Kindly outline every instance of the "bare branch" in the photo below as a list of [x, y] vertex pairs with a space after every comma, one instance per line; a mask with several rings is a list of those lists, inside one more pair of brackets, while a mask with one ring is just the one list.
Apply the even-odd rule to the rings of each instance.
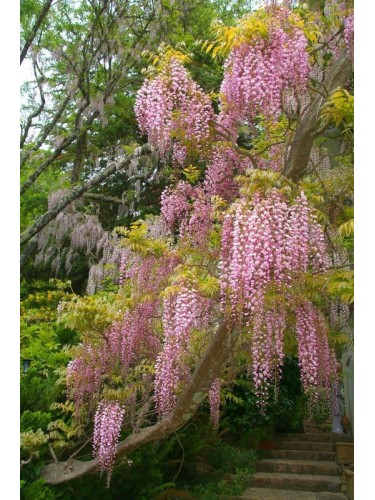
[[41, 133], [37, 139], [37, 143], [33, 147], [33, 148], [23, 153], [21, 156], [20, 166], [22, 167], [32, 153], [39, 150], [39, 149], [44, 143], [48, 136], [52, 131], [62, 114], [66, 108], [72, 96], [68, 94], [59, 107], [56, 112], [53, 118], [43, 129]]
[[49, 450], [51, 454], [55, 464], [58, 463], [58, 460], [56, 455], [50, 442], [48, 445]]

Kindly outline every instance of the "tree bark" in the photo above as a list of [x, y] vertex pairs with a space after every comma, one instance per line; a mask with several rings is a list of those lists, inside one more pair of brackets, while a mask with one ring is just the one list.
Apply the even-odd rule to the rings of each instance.
[[[195, 370], [189, 383], [180, 398], [175, 409], [156, 424], [142, 429], [137, 433], [133, 434], [117, 445], [117, 459], [136, 450], [144, 444], [160, 440], [166, 437], [188, 423], [197, 410], [204, 399], [211, 382], [216, 377], [227, 360], [229, 352], [229, 342], [232, 329], [223, 321], [219, 326], [208, 347]], [[99, 462], [95, 459], [87, 462], [75, 460], [50, 464], [43, 469], [42, 476], [46, 483], [55, 485], [75, 479], [96, 471]]]
[[[316, 131], [320, 110], [323, 103], [323, 98], [319, 93], [312, 101], [306, 114], [302, 119], [295, 133], [287, 159], [283, 174], [293, 181], [298, 182], [306, 172], [313, 144], [316, 137], [315, 131]], [[345, 49], [340, 55], [332, 64], [327, 71], [327, 74], [324, 83], [328, 95], [337, 88], [345, 86], [352, 71], [352, 63]]]

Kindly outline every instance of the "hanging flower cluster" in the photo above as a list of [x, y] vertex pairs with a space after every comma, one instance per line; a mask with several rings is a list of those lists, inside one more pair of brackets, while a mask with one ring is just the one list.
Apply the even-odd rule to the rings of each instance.
[[121, 281], [129, 280], [132, 290], [133, 297], [138, 297], [144, 294], [159, 294], [163, 289], [169, 276], [180, 261], [180, 259], [176, 254], [172, 252], [159, 257], [153, 255], [145, 256], [140, 256], [129, 251], [124, 253], [124, 256], [121, 262], [120, 271]]
[[163, 324], [164, 344], [162, 352], [159, 355], [155, 367], [155, 397], [157, 410], [160, 415], [168, 414], [174, 407], [176, 403], [177, 397], [176, 391], [181, 383], [188, 380], [190, 376], [190, 371], [184, 359], [188, 352], [190, 337], [194, 328], [201, 327], [207, 320], [209, 309], [207, 302], [192, 288], [187, 288], [183, 287], [179, 292], [170, 297], [164, 298], [163, 307]]
[[124, 414], [124, 410], [116, 401], [101, 401], [98, 406], [95, 416], [94, 424], [93, 447], [94, 456], [97, 457], [99, 464], [99, 468], [102, 472], [107, 471], [107, 484], [109, 484], [116, 456], [116, 448], [119, 440]]
[[[116, 236], [104, 230], [97, 216], [88, 214], [81, 210], [84, 203], [80, 200], [76, 200], [59, 213], [53, 220], [38, 233], [38, 252], [35, 259], [35, 265], [50, 265], [53, 273], [57, 276], [62, 266], [70, 274], [74, 264], [79, 256], [83, 254], [89, 257], [89, 261], [94, 256], [97, 260], [96, 264], [91, 263], [86, 291], [90, 294], [101, 289], [102, 281], [106, 278], [116, 279], [122, 250], [117, 246], [118, 240]], [[50, 194], [48, 202], [48, 210], [53, 209], [66, 194], [66, 190], [61, 189]]]
[[277, 398], [278, 386], [281, 376], [284, 357], [284, 332], [287, 324], [286, 319], [287, 312], [285, 307], [280, 304], [276, 304], [265, 312], [264, 307], [258, 309], [254, 315], [251, 346], [252, 362], [251, 368], [254, 384], [254, 389], [261, 413], [265, 413], [271, 387], [273, 383], [274, 389], [274, 395], [275, 399]]
[[116, 373], [119, 366], [126, 371], [141, 359], [147, 359], [154, 360], [161, 347], [160, 339], [154, 333], [154, 320], [158, 312], [158, 300], [138, 302], [133, 310], [126, 310], [121, 321], [114, 322], [103, 335], [103, 339], [99, 340], [93, 345], [87, 340], [80, 347], [80, 352], [68, 366], [67, 373], [67, 385], [70, 396], [74, 401], [78, 411], [81, 405], [99, 395], [104, 379], [111, 373]]
[[80, 354], [73, 360], [69, 364], [67, 368], [67, 386], [70, 397], [74, 400], [77, 411], [83, 403], [92, 399], [94, 395], [98, 394], [102, 383], [102, 377], [109, 367], [109, 352], [105, 349], [99, 349], [94, 347], [87, 343], [82, 344]]
[[138, 303], [133, 310], [126, 311], [121, 322], [115, 323], [108, 331], [106, 337], [109, 351], [113, 360], [118, 359], [126, 371], [132, 363], [144, 357], [153, 359], [155, 355], [160, 349], [160, 342], [158, 338], [153, 332], [153, 320], [157, 313], [158, 305], [158, 301], [146, 301]]
[[[283, 360], [283, 339], [286, 322], [286, 307], [280, 299], [283, 295], [287, 297], [293, 282], [310, 268], [317, 270], [324, 270], [326, 251], [323, 232], [303, 192], [292, 205], [276, 190], [265, 196], [256, 193], [253, 199], [254, 207], [248, 207], [244, 201], [239, 202], [235, 213], [226, 215], [223, 226], [221, 259], [220, 263], [222, 299], [223, 306], [229, 303], [231, 307], [233, 320], [238, 323], [243, 321], [252, 330], [251, 352], [253, 360], [252, 371], [256, 392], [261, 409], [265, 407], [269, 394], [272, 381], [278, 382]], [[269, 307], [270, 301], [279, 305]]]
[[108, 237], [108, 235], [99, 222], [98, 218], [93, 215], [88, 215], [83, 220], [81, 224], [76, 225], [73, 229], [71, 236], [71, 248], [83, 250], [88, 253], [98, 248], [101, 249], [105, 243]]
[[329, 348], [326, 328], [324, 319], [316, 308], [309, 302], [305, 302], [296, 307], [296, 332], [298, 343], [298, 350], [299, 364], [301, 372], [301, 379], [305, 392], [315, 401], [319, 396], [318, 387], [324, 387], [328, 388], [334, 381], [336, 374], [336, 368], [337, 362], [334, 353]]
[[293, 206], [288, 205], [283, 196], [275, 190], [266, 197], [256, 194], [253, 199], [254, 207], [249, 209], [243, 201], [238, 203], [236, 212], [226, 216], [223, 229], [221, 269], [222, 275], [221, 281], [223, 295], [229, 293], [234, 312], [240, 306], [242, 310], [250, 310], [263, 303], [266, 288], [272, 281], [279, 285], [291, 283], [293, 272], [306, 271], [311, 256], [318, 258], [314, 253], [324, 242], [322, 233], [316, 226], [314, 215], [303, 193]]
[[180, 181], [175, 188], [166, 188], [161, 195], [161, 213], [169, 230], [172, 231], [176, 226], [177, 222], [181, 230], [187, 225], [187, 217], [190, 209], [189, 198], [193, 197], [194, 189], [188, 182]]
[[148, 141], [159, 148], [161, 156], [165, 158], [167, 153], [173, 153], [174, 160], [180, 165], [184, 162], [187, 152], [186, 145], [190, 145], [202, 152], [204, 144], [210, 133], [209, 121], [214, 117], [213, 111], [209, 97], [203, 91], [193, 80], [180, 61], [173, 57], [158, 76], [153, 79], [146, 80], [142, 87], [138, 92], [135, 107], [135, 112], [141, 131], [148, 134]]
[[290, 87], [301, 91], [306, 88], [307, 79], [311, 69], [308, 58], [306, 38], [296, 19], [289, 9], [275, 7], [268, 18], [267, 35], [254, 34], [250, 40], [234, 46], [225, 64], [225, 73], [221, 88], [222, 100], [221, 123], [230, 129], [236, 129], [240, 122], [252, 122], [258, 113], [270, 116], [280, 113], [282, 104], [282, 91]]
[[113, 322], [111, 326], [103, 333], [102, 337], [94, 342], [86, 341], [80, 346], [80, 351], [76, 358], [68, 365], [67, 383], [70, 395], [74, 399], [77, 409], [85, 402], [99, 393], [106, 375], [117, 372], [119, 367], [125, 372], [142, 359], [147, 359], [154, 361], [161, 348], [160, 336], [154, 334], [155, 320], [159, 315], [160, 307], [158, 297], [165, 286], [169, 277], [180, 260], [175, 254], [165, 254], [158, 258], [152, 255], [142, 258], [138, 255], [134, 255], [129, 249], [125, 248], [122, 255], [122, 265], [120, 272], [122, 281], [129, 280], [132, 286], [132, 292], [135, 306], [126, 308], [121, 318]]
[[212, 425], [214, 429], [217, 429], [219, 425], [220, 411], [220, 394], [221, 382], [217, 377], [212, 383], [209, 392], [210, 416], [210, 420]]
[[234, 179], [236, 174], [244, 173], [246, 169], [251, 168], [252, 165], [249, 158], [240, 155], [232, 149], [227, 147], [218, 145], [213, 150], [205, 174], [204, 188], [209, 196], [217, 195], [228, 201], [233, 200], [239, 193], [238, 185]]
[[211, 226], [211, 218], [212, 208], [207, 195], [201, 186], [193, 186], [183, 181], [178, 183], [175, 188], [168, 188], [163, 191], [161, 199], [161, 212], [168, 229], [172, 232], [177, 228], [181, 237], [188, 235], [191, 239], [193, 243], [199, 244], [205, 241], [207, 233]]

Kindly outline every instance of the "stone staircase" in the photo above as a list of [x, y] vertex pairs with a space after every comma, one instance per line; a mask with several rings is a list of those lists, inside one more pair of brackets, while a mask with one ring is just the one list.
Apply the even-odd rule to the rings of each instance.
[[302, 433], [300, 434], [280, 434], [276, 436], [273, 449], [263, 452], [264, 458], [256, 463], [256, 472], [253, 477], [252, 487], [245, 491], [239, 498], [251, 500], [345, 500], [349, 498], [343, 492], [342, 468], [336, 463], [335, 442], [353, 442], [353, 438], [349, 436], [324, 433]]

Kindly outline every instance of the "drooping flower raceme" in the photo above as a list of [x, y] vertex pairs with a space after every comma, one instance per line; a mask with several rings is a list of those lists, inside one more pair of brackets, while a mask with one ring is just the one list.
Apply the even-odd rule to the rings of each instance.
[[81, 347], [81, 352], [75, 359], [70, 362], [67, 368], [67, 385], [69, 394], [75, 402], [75, 406], [77, 411], [83, 403], [91, 400], [94, 396], [99, 394], [103, 374], [107, 371], [109, 364], [108, 350], [94, 347], [85, 342]]
[[304, 302], [297, 307], [296, 312], [296, 331], [298, 343], [298, 350], [299, 364], [301, 372], [301, 378], [304, 389], [315, 401], [319, 396], [318, 387], [328, 387], [333, 383], [336, 372], [335, 367], [337, 363], [333, 352], [329, 347], [325, 322], [318, 310], [310, 302]]
[[252, 361], [251, 370], [254, 383], [254, 389], [261, 413], [265, 413], [272, 383], [274, 386], [274, 397], [277, 398], [278, 386], [281, 377], [282, 367], [284, 359], [284, 333], [286, 326], [286, 308], [280, 304], [276, 304], [266, 311], [262, 308], [259, 308], [254, 315], [251, 346]]
[[[240, 201], [234, 213], [227, 215], [223, 223], [221, 259], [220, 263], [222, 299], [223, 307], [230, 305], [233, 322], [245, 324], [252, 333], [250, 347], [252, 358], [251, 370], [260, 407], [263, 411], [270, 393], [271, 384], [279, 381], [284, 355], [284, 334], [287, 314], [293, 303], [292, 284], [311, 268], [317, 271], [323, 270], [326, 262], [326, 250], [323, 233], [317, 221], [316, 216], [303, 193], [291, 204], [276, 190], [265, 196], [254, 194], [252, 206], [247, 205], [245, 201]], [[315, 342], [305, 322], [300, 319], [299, 324], [299, 336], [302, 356], [306, 350], [319, 359], [320, 343]], [[322, 365], [323, 374], [327, 369], [327, 363], [317, 363], [316, 370]], [[324, 379], [320, 378], [316, 382], [320, 383]]]
[[272, 14], [268, 17], [266, 26], [267, 34], [255, 34], [249, 39], [238, 44], [233, 47], [225, 64], [225, 75], [221, 86], [222, 104], [221, 114], [219, 121], [229, 129], [236, 130], [240, 122], [252, 122], [257, 114], [261, 113], [267, 116], [275, 115], [281, 111], [282, 101], [282, 94], [285, 89], [292, 88], [302, 91], [306, 88], [308, 75], [311, 69], [306, 49], [307, 41], [302, 29], [298, 25], [297, 18], [287, 9], [277, 7], [272, 9]]
[[178, 229], [180, 237], [190, 236], [191, 241], [195, 244], [199, 244], [204, 242], [208, 231], [211, 226], [211, 219], [212, 207], [206, 192], [199, 185], [194, 187], [184, 181], [178, 183], [175, 188], [166, 188], [162, 194], [161, 201], [161, 211], [166, 225], [170, 232]]
[[239, 191], [238, 185], [234, 179], [235, 175], [243, 173], [252, 166], [249, 158], [241, 156], [231, 148], [221, 145], [217, 145], [213, 150], [205, 172], [204, 188], [209, 196], [217, 195], [226, 200], [231, 201], [238, 195]]
[[345, 19], [344, 25], [345, 24], [343, 36], [344, 36], [344, 40], [350, 57], [353, 62], [354, 62], [354, 12]]
[[212, 425], [214, 429], [217, 429], [219, 425], [220, 411], [220, 392], [221, 384], [220, 379], [216, 378], [212, 383], [209, 392], [210, 414], [210, 420]]
[[193, 329], [204, 325], [207, 320], [209, 313], [208, 303], [194, 289], [190, 288], [182, 287], [181, 291], [170, 297], [164, 298], [163, 305], [163, 322], [164, 344], [162, 352], [159, 355], [155, 367], [155, 392], [156, 406], [159, 414], [164, 415], [170, 412], [175, 406], [177, 399], [176, 391], [180, 383], [189, 379], [190, 375], [190, 371], [184, 360], [188, 350], [190, 338]]
[[116, 449], [120, 435], [124, 414], [124, 410], [116, 401], [101, 401], [98, 406], [95, 416], [94, 423], [93, 448], [94, 454], [97, 458], [99, 463], [99, 470], [108, 472], [108, 483], [109, 483], [115, 460], [116, 454]]
[[180, 165], [184, 163], [187, 152], [186, 145], [192, 146], [202, 153], [204, 145], [210, 135], [210, 127], [209, 123], [214, 117], [212, 106], [209, 98], [193, 80], [180, 61], [173, 57], [155, 79], [147, 79], [138, 93], [135, 108], [135, 112], [141, 131], [148, 134], [148, 139], [150, 143], [158, 147], [162, 158], [166, 157], [167, 153], [172, 153], [175, 162]]

